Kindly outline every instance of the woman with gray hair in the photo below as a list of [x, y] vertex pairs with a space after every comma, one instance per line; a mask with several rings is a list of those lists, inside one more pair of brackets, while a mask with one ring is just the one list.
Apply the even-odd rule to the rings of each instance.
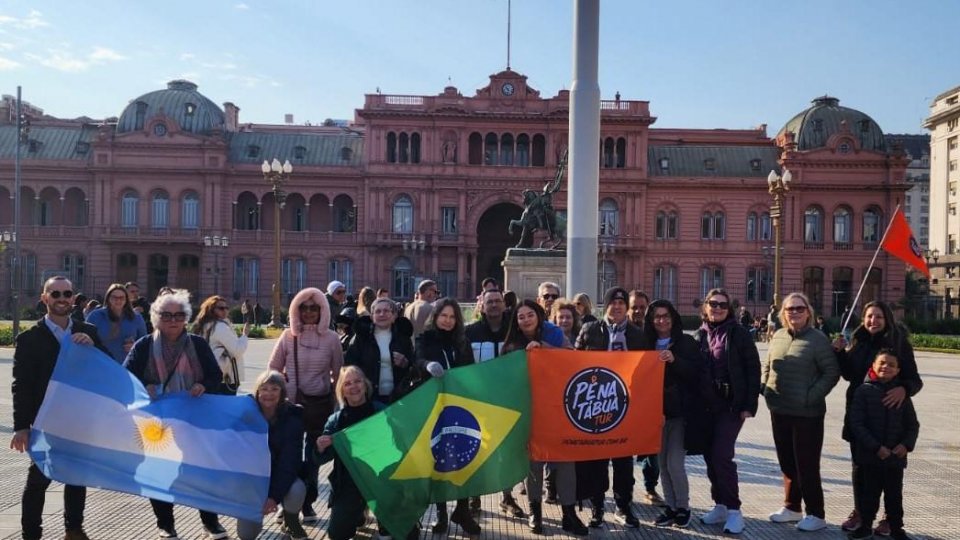
[[344, 365], [354, 365], [360, 368], [373, 385], [373, 399], [388, 405], [394, 398], [409, 374], [414, 356], [413, 345], [411, 339], [413, 332], [412, 324], [404, 317], [398, 317], [398, 308], [390, 298], [381, 298], [373, 301], [369, 313], [358, 318], [354, 325], [355, 334], [345, 354]]
[[[299, 511], [306, 493], [306, 485], [297, 477], [302, 464], [302, 442], [304, 434], [302, 408], [288, 401], [285, 378], [280, 372], [268, 369], [260, 374], [254, 383], [255, 389], [253, 397], [269, 426], [268, 441], [271, 459], [271, 469], [268, 496], [262, 508], [263, 514], [273, 514], [281, 502], [285, 510], [283, 531], [293, 540], [304, 540], [309, 537], [299, 522]], [[262, 521], [237, 520], [237, 536], [242, 540], [254, 540], [262, 530]]]
[[[192, 396], [197, 397], [207, 392], [216, 392], [222, 380], [222, 373], [210, 347], [202, 337], [187, 333], [186, 324], [192, 313], [189, 294], [186, 290], [178, 289], [158, 297], [150, 307], [150, 317], [155, 331], [136, 342], [125, 360], [124, 366], [143, 383], [152, 400], [163, 394], [177, 392], [188, 392]], [[178, 539], [174, 524], [173, 503], [150, 499], [161, 539]], [[228, 534], [220, 524], [216, 514], [200, 510], [200, 517], [208, 537], [212, 539], [228, 538]]]

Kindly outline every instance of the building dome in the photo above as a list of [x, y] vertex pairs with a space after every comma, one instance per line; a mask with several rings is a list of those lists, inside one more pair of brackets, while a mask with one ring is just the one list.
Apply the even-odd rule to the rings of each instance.
[[147, 93], [130, 102], [121, 115], [117, 127], [117, 133], [123, 133], [142, 130], [150, 119], [161, 113], [176, 122], [181, 130], [201, 134], [207, 134], [224, 130], [225, 116], [223, 109], [197, 91], [197, 84], [184, 80], [175, 80], [168, 83], [166, 89]]
[[839, 105], [839, 99], [827, 95], [812, 100], [813, 105], [795, 116], [781, 129], [777, 136], [777, 141], [782, 141], [787, 132], [793, 132], [798, 151], [810, 150], [825, 147], [831, 136], [845, 131], [859, 141], [861, 150], [886, 151], [886, 144], [882, 129], [872, 118], [860, 111]]

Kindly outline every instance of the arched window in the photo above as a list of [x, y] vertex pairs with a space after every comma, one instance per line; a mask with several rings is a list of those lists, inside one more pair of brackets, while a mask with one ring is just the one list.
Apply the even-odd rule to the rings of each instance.
[[803, 292], [810, 300], [815, 310], [822, 313], [823, 297], [823, 288], [824, 270], [820, 267], [806, 267], [803, 271]]
[[165, 228], [169, 226], [169, 198], [166, 192], [162, 191], [158, 191], [153, 193], [151, 204], [151, 215], [152, 219], [151, 223], [153, 228]]
[[626, 146], [626, 138], [621, 137], [616, 140], [616, 168], [625, 168]]
[[506, 133], [500, 137], [500, 165], [512, 166], [514, 163], [514, 139], [512, 134]]
[[677, 267], [670, 265], [658, 266], [654, 271], [653, 292], [654, 298], [666, 299], [675, 304], [677, 303], [678, 274]]
[[750, 302], [768, 304], [772, 299], [772, 270], [767, 266], [756, 266], [748, 268], [747, 273], [747, 282], [746, 286], [747, 292], [747, 301]]
[[82, 291], [84, 286], [85, 270], [85, 256], [75, 253], [65, 253], [62, 259], [62, 268], [66, 277], [70, 279], [75, 291]]
[[818, 207], [812, 206], [805, 209], [804, 220], [804, 242], [810, 244], [822, 244], [823, 240], [823, 211]]
[[772, 220], [769, 212], [762, 212], [759, 217], [759, 240], [771, 240], [773, 236], [772, 233]]
[[401, 132], [398, 139], [399, 151], [399, 163], [408, 163], [410, 158], [409, 151], [410, 151], [409, 144], [409, 137], [405, 132]]
[[388, 132], [386, 139], [386, 156], [387, 162], [392, 163], [397, 163], [397, 135], [393, 132]]
[[412, 298], [413, 292], [413, 284], [412, 265], [409, 259], [405, 257], [398, 257], [395, 261], [392, 267], [392, 277], [393, 283], [392, 290], [396, 296], [395, 298]]
[[614, 153], [615, 149], [615, 143], [613, 137], [609, 137], [601, 141], [601, 165], [605, 168], [613, 168], [616, 162]]
[[415, 164], [419, 164], [421, 160], [421, 137], [419, 133], [412, 133], [410, 140], [410, 162]]
[[139, 100], [136, 104], [135, 123], [134, 130], [142, 130], [144, 127], [146, 115], [148, 104]]
[[182, 201], [181, 216], [181, 227], [185, 229], [195, 229], [199, 228], [200, 222], [200, 202], [199, 197], [196, 193], [191, 191], [186, 193], [183, 197]]
[[862, 238], [864, 243], [869, 244], [877, 244], [880, 240], [880, 226], [882, 214], [878, 208], [871, 207], [863, 212], [863, 229]]
[[852, 241], [852, 215], [849, 209], [842, 207], [834, 210], [833, 221], [833, 240], [835, 244], [850, 244]]
[[127, 190], [122, 196], [121, 203], [121, 227], [136, 227], [138, 224], [138, 209], [139, 199], [137, 193], [131, 190]]
[[532, 166], [537, 167], [541, 167], [545, 166], [545, 137], [541, 134], [534, 134], [532, 142]]
[[494, 133], [488, 133], [484, 140], [484, 165], [496, 165], [498, 162], [498, 136]]
[[516, 148], [516, 165], [526, 167], [530, 165], [530, 137], [526, 134], [522, 134], [517, 137]]
[[852, 302], [853, 294], [853, 268], [842, 266], [833, 268], [832, 283], [833, 289], [832, 316], [840, 316], [844, 311], [846, 306]]
[[666, 240], [675, 240], [678, 236], [678, 216], [676, 212], [672, 211], [665, 211], [661, 210], [656, 214], [655, 233], [657, 239]]
[[721, 211], [715, 212], [706, 212], [702, 215], [701, 224], [701, 238], [704, 240], [723, 240], [725, 237], [725, 214]]
[[[618, 207], [616, 201], [610, 198], [602, 200], [599, 209], [599, 232], [600, 236], [617, 236], [619, 231], [618, 222]], [[606, 290], [606, 288], [601, 290]]]
[[747, 217], [746, 228], [746, 236], [748, 241], [753, 241], [757, 240], [757, 224], [758, 218], [756, 212], [750, 212]]
[[413, 203], [411, 198], [407, 195], [401, 195], [394, 203], [392, 211], [392, 229], [394, 233], [411, 233], [413, 230]]
[[714, 265], [701, 267], [700, 274], [700, 297], [705, 298], [707, 294], [711, 289], [724, 287], [724, 275], [723, 267]]
[[471, 165], [479, 165], [483, 163], [483, 138], [480, 133], [474, 132], [469, 136], [468, 143], [468, 163]]

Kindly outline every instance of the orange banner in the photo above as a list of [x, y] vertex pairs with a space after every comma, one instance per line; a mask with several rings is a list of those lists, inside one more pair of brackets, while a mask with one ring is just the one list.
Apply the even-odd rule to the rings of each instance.
[[612, 352], [538, 348], [528, 352], [528, 368], [530, 372], [532, 417], [529, 448], [532, 460], [540, 461], [579, 461], [658, 453], [661, 442], [664, 367], [656, 351]]
[[891, 254], [917, 269], [929, 279], [930, 273], [924, 256], [902, 211], [897, 208], [888, 232], [882, 243], [882, 248]]

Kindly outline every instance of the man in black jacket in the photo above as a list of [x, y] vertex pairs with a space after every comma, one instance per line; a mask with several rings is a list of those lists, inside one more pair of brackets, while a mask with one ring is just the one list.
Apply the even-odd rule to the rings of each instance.
[[[17, 337], [14, 356], [12, 389], [13, 399], [14, 434], [9, 447], [21, 453], [29, 447], [30, 431], [42, 403], [62, 345], [68, 340], [78, 344], [98, 347], [106, 353], [97, 336], [96, 328], [92, 325], [70, 319], [73, 291], [70, 280], [62, 276], [48, 278], [44, 285], [41, 299], [48, 313], [34, 326]], [[31, 462], [23, 494], [21, 526], [24, 540], [40, 540], [42, 536], [42, 515], [46, 490], [52, 482]], [[86, 493], [85, 487], [65, 485], [64, 490], [65, 540], [89, 540], [82, 527]]]
[[[627, 291], [621, 287], [612, 287], [606, 291], [604, 298], [605, 314], [601, 320], [588, 323], [582, 328], [575, 345], [576, 350], [614, 351], [641, 350], [643, 346], [643, 336], [640, 328], [628, 320], [627, 313], [629, 299]], [[614, 519], [629, 528], [639, 527], [639, 521], [632, 511], [631, 507], [633, 487], [635, 482], [633, 474], [634, 463], [632, 455], [612, 459], [613, 465], [613, 485], [614, 497], [617, 507]], [[578, 492], [581, 492], [581, 479], [588, 479], [591, 486], [584, 494], [590, 497], [594, 512], [589, 526], [595, 528], [603, 526], [604, 500], [607, 485], [607, 459], [595, 461], [578, 463]]]

